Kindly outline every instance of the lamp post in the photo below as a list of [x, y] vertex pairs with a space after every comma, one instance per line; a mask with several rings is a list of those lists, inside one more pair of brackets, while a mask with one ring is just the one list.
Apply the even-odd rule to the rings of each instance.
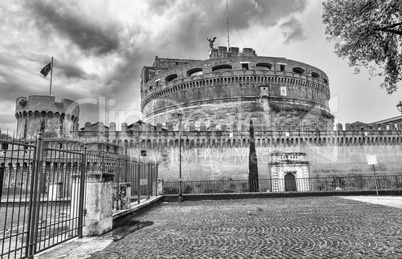
[[179, 193], [178, 202], [182, 202], [183, 201], [182, 192], [182, 180], [181, 163], [181, 158], [182, 160], [181, 153], [181, 126], [183, 115], [182, 113], [177, 113], [176, 115], [179, 120]]
[[401, 112], [402, 115], [402, 101], [398, 101], [400, 102], [396, 105], [397, 109]]

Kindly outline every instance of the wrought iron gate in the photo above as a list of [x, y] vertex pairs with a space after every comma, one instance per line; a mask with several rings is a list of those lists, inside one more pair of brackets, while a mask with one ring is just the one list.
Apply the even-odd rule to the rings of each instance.
[[1, 147], [0, 160], [0, 230], [3, 226], [4, 232], [0, 234], [0, 258], [32, 258], [34, 254], [78, 236], [82, 236], [85, 178], [85, 152], [78, 150], [69, 150], [44, 147], [43, 139], [39, 138], [34, 144], [0, 140]]

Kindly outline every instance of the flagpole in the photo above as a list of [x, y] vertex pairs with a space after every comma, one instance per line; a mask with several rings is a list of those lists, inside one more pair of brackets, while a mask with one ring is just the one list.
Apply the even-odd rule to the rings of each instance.
[[52, 81], [53, 67], [53, 56], [51, 59], [51, 72], [50, 87], [50, 91], [49, 95], [51, 96], [52, 85]]

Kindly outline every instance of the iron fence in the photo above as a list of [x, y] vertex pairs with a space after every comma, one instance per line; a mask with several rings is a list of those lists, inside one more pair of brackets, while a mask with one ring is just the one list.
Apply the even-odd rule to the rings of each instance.
[[23, 257], [27, 256], [31, 225], [32, 223], [31, 218], [33, 214], [32, 207], [32, 193], [35, 168], [37, 165], [35, 158], [37, 154], [36, 146], [22, 143], [0, 140], [1, 147], [0, 168], [0, 191], [1, 195], [0, 208], [0, 222], [3, 232], [0, 232], [0, 258], [7, 258]]
[[0, 167], [1, 199], [0, 203], [1, 223], [3, 230], [0, 240], [1, 247], [0, 254], [2, 258], [32, 258], [34, 254], [77, 236], [81, 233], [83, 224], [83, 201], [84, 173], [82, 163], [83, 152], [53, 149], [43, 146], [43, 141], [40, 137], [35, 144], [30, 144], [0, 140], [2, 153]]
[[[82, 229], [85, 223], [85, 197], [86, 177], [92, 173], [113, 174], [116, 187], [114, 194], [115, 198], [115, 209], [122, 209], [121, 204], [130, 205], [132, 197], [139, 202], [143, 198], [156, 194], [157, 165], [132, 161], [129, 157], [107, 152], [87, 149], [80, 145], [76, 145], [71, 148], [62, 146], [54, 142], [46, 142], [39, 138], [33, 143], [25, 143], [7, 140], [0, 140], [0, 225], [4, 229], [0, 234], [0, 258], [33, 258], [33, 255], [44, 250], [78, 236], [82, 238]], [[120, 186], [124, 184], [133, 188], [130, 196], [124, 201]]]
[[[284, 179], [259, 179], [259, 192], [282, 192], [291, 191], [306, 192], [310, 191], [315, 192], [342, 191], [355, 191], [376, 190], [376, 183], [379, 190], [393, 190], [402, 188], [402, 175], [390, 175], [386, 176], [361, 176], [339, 177], [326, 177], [295, 179], [291, 182]], [[213, 181], [182, 181], [183, 194], [223, 193], [239, 193], [248, 192], [250, 191], [248, 180], [217, 180]], [[178, 194], [179, 190], [179, 181], [167, 181], [163, 183], [163, 194]]]

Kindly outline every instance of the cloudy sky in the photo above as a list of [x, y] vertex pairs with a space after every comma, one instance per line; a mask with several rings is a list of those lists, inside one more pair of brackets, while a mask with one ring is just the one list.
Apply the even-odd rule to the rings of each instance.
[[[98, 104], [105, 104], [107, 111], [99, 118], [106, 123], [114, 120], [119, 124], [126, 120], [130, 123], [140, 118], [139, 76], [143, 65], [152, 65], [155, 56], [176, 58], [207, 59], [209, 48], [207, 37], [218, 37], [214, 45], [226, 45], [226, 35], [223, 29], [226, 2], [222, 0], [64, 0], [34, 1], [2, 0], [0, 4], [0, 129], [12, 131], [16, 129], [15, 110], [15, 98], [35, 94], [44, 95], [49, 94], [49, 76], [45, 78], [38, 72], [54, 57], [54, 66], [52, 94], [59, 100], [67, 98], [81, 102], [80, 127], [87, 121], [94, 122], [99, 120]], [[379, 86], [383, 78], [370, 79], [366, 70], [357, 75], [348, 67], [347, 60], [340, 59], [333, 52], [333, 43], [327, 42], [322, 21], [322, 3], [318, 0], [229, 0], [231, 32], [231, 46], [253, 47], [260, 56], [284, 57], [308, 63], [325, 71], [329, 77], [331, 90], [331, 110], [339, 122], [344, 123], [357, 121], [370, 122], [400, 115], [395, 106], [401, 98], [401, 89], [390, 96]]]

